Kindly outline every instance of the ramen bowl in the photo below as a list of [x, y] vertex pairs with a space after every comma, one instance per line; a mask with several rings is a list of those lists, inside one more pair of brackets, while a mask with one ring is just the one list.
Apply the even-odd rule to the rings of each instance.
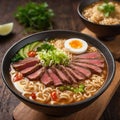
[[[83, 12], [84, 8], [85, 8], [90, 5], [99, 1], [100, 0], [89, 0], [91, 1], [86, 0], [82, 0], [78, 6], [77, 11], [79, 15], [80, 18], [86, 27], [93, 32], [99, 37], [103, 38], [108, 37], [116, 37], [114, 36], [119, 35], [120, 31], [120, 24], [108, 25], [104, 24], [100, 24], [92, 22], [89, 20], [87, 20], [91, 18], [89, 17], [88, 19], [83, 16]], [[116, 0], [114, 1], [120, 2], [120, 0]], [[92, 12], [90, 13], [91, 15], [92, 17]], [[97, 14], [96, 17], [97, 19]], [[95, 11], [94, 12], [95, 14]]]
[[[87, 35], [78, 32], [66, 30], [53, 30], [51, 31], [46, 31], [38, 33], [33, 34], [27, 37], [22, 39], [18, 42], [11, 46], [5, 54], [2, 61], [2, 75], [3, 81], [11, 92], [19, 99], [24, 103], [30, 107], [36, 110], [44, 113], [49, 115], [56, 116], [63, 116], [68, 115], [81, 110], [92, 103], [93, 102], [108, 88], [113, 79], [115, 71], [115, 66], [114, 59], [111, 53], [107, 47], [100, 41]], [[79, 38], [85, 40], [85, 41], [93, 46], [94, 46], [99, 50], [100, 50], [103, 55], [104, 55], [107, 65], [107, 76], [105, 82], [101, 88], [96, 94], [92, 96], [87, 99], [83, 100], [82, 101], [68, 104], [58, 105], [60, 104], [55, 104], [55, 105], [39, 103], [29, 99], [21, 95], [21, 93], [17, 90], [16, 89], [11, 81], [9, 67], [10, 69], [11, 60], [18, 50], [29, 43], [31, 43], [35, 41], [47, 39], [53, 39], [56, 38], [67, 38], [65, 39], [74, 38]]]

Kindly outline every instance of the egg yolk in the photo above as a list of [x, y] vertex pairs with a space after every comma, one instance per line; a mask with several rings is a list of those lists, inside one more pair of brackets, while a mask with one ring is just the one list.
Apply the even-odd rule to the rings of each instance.
[[81, 42], [77, 40], [73, 40], [68, 44], [73, 48], [78, 49], [82, 47], [83, 46]]

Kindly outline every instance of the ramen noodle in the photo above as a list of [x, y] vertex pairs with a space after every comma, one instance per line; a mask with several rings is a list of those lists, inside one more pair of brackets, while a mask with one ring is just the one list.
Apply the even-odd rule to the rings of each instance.
[[91, 22], [98, 24], [107, 25], [113, 25], [120, 24], [120, 8], [119, 10], [120, 6], [120, 3], [118, 2], [112, 1], [108, 3], [110, 5], [114, 6], [114, 8], [113, 12], [110, 12], [112, 13], [108, 15], [110, 16], [105, 16], [105, 13], [102, 11], [98, 9], [100, 5], [107, 4], [105, 3], [102, 1], [98, 1], [100, 2], [96, 2], [86, 7], [85, 8], [82, 13], [85, 18]]
[[[11, 79], [14, 85], [18, 91], [20, 91], [23, 96], [33, 101], [35, 101], [39, 103], [50, 104], [69, 104], [74, 102], [78, 102], [86, 99], [89, 98], [97, 93], [103, 85], [106, 79], [107, 75], [107, 66], [106, 61], [104, 57], [100, 51], [95, 47], [88, 44], [87, 50], [83, 53], [79, 54], [72, 53], [67, 49], [65, 47], [65, 43], [66, 39], [54, 39], [49, 41], [48, 40], [46, 45], [46, 42], [43, 42], [37, 41], [39, 45], [39, 47], [34, 47], [34, 51], [33, 50], [29, 51], [27, 51], [28, 54], [26, 55], [24, 59], [12, 62], [11, 61], [10, 71]], [[57, 64], [56, 61], [50, 56], [53, 51], [57, 52], [52, 56], [53, 57], [56, 53], [62, 55], [60, 57], [64, 56], [63, 57], [61, 61], [57, 60]], [[26, 48], [27, 46], [31, 46], [36, 43], [30, 43], [19, 50], [17, 54], [21, 54], [21, 49], [25, 48], [24, 49], [24, 56], [26, 53]], [[44, 49], [43, 45], [42, 47], [40, 46], [44, 44], [47, 46], [48, 45], [53, 45], [48, 47], [50, 48], [46, 50]], [[33, 52], [32, 55], [33, 56], [29, 56], [31, 51]], [[85, 74], [81, 71], [87, 72]], [[45, 52], [44, 56], [41, 55]], [[39, 59], [39, 63], [37, 60], [35, 59]], [[35, 51], [37, 53], [33, 54]], [[45, 58], [47, 55], [47, 59]], [[31, 60], [35, 58], [33, 61]], [[37, 61], [35, 64], [35, 60]], [[29, 65], [32, 63], [30, 67]], [[38, 68], [35, 66], [39, 66]], [[59, 58], [58, 55], [57, 58]], [[50, 61], [48, 59], [49, 57]], [[40, 45], [39, 42], [41, 43]]]

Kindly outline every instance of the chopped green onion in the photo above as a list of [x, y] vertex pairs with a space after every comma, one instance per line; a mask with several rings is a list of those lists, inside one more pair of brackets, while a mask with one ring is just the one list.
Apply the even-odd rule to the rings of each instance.
[[47, 43], [45, 43], [41, 45], [37, 50], [39, 52], [37, 52], [39, 57], [42, 62], [44, 66], [49, 66], [61, 64], [64, 65], [68, 65], [69, 61], [69, 59], [68, 55], [61, 50], [58, 49], [54, 47], [54, 46]]
[[60, 91], [64, 91], [67, 90], [71, 91], [75, 93], [84, 93], [85, 92], [84, 88], [85, 88], [84, 84], [80, 84], [79, 87], [74, 87], [66, 85], [68, 86], [60, 86], [59, 89]]
[[115, 11], [115, 6], [112, 4], [108, 2], [104, 2], [104, 3], [98, 6], [98, 10], [104, 13], [105, 17], [109, 17], [111, 13]]
[[80, 88], [84, 89], [86, 87], [82, 84], [80, 84], [79, 87]]

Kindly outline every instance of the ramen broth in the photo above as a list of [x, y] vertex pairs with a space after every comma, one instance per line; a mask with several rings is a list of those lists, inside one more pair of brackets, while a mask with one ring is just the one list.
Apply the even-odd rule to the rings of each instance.
[[115, 25], [120, 24], [120, 2], [113, 1], [107, 2], [103, 1], [100, 1], [93, 3], [84, 8], [82, 14], [85, 18], [91, 22], [98, 24], [107, 25]]
[[65, 49], [65, 43], [66, 39], [54, 39], [46, 42], [46, 41], [40, 42], [42, 41], [38, 41], [28, 44], [19, 50], [13, 58], [10, 67], [10, 72], [11, 80], [17, 90], [25, 97], [31, 100], [35, 101], [39, 103], [50, 104], [69, 104], [74, 102], [78, 102], [86, 99], [89, 98], [97, 93], [103, 85], [106, 79], [107, 75], [107, 66], [106, 61], [102, 53], [95, 47], [91, 45], [86, 42], [88, 45], [86, 51], [85, 49], [83, 53], [72, 53], [71, 50], [81, 49], [81, 45], [83, 50], [84, 49], [84, 45], [83, 43], [79, 43], [75, 37], [75, 40], [70, 40], [67, 47]]

